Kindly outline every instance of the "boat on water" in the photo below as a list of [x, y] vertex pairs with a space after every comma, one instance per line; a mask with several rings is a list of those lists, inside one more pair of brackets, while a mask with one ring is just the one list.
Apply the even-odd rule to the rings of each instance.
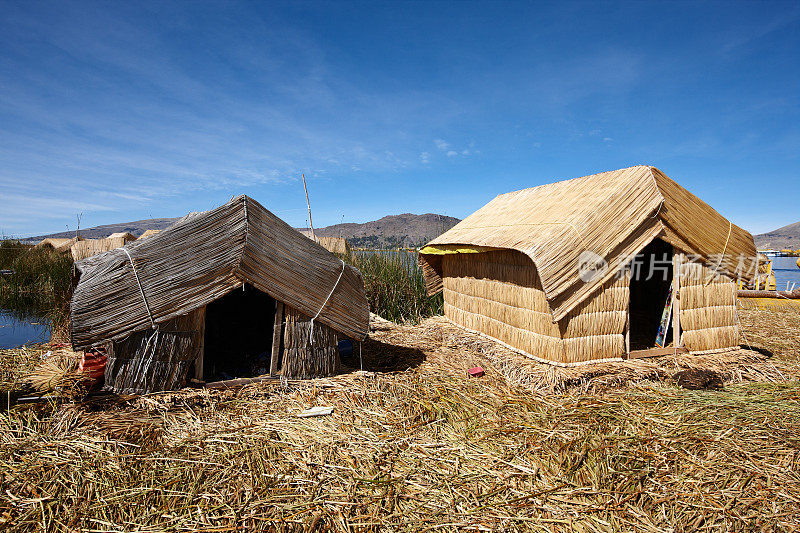
[[[787, 285], [787, 290], [778, 291], [772, 260], [763, 253], [758, 253], [758, 272], [752, 283], [748, 285], [740, 284], [737, 294], [738, 306], [744, 309], [788, 308], [800, 310], [800, 288], [795, 289], [793, 283], [791, 288]], [[800, 269], [800, 257], [795, 262]]]

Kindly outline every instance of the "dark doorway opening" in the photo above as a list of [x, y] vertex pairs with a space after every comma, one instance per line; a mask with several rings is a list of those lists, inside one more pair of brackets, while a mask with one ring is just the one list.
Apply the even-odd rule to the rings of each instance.
[[[673, 249], [671, 245], [659, 239], [654, 239], [637, 257], [631, 267], [630, 294], [630, 350], [646, 349], [655, 347], [656, 339], [664, 310], [673, 280], [673, 269], [672, 265]], [[672, 331], [670, 327], [665, 340], [665, 347], [672, 341]]]
[[269, 373], [274, 324], [275, 302], [273, 298], [249, 284], [245, 284], [242, 288], [236, 289], [206, 306], [203, 365], [203, 379], [208, 382], [254, 376]]

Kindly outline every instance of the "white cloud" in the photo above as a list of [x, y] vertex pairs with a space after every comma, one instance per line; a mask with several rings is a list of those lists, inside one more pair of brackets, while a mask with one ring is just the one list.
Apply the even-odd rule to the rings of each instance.
[[609, 137], [604, 137], [603, 140], [605, 142], [609, 142], [613, 141], [613, 139]]
[[446, 155], [449, 157], [454, 157], [458, 155], [457, 151], [451, 150], [446, 153]]
[[426, 164], [430, 163], [430, 153], [428, 152], [422, 152], [419, 157], [420, 161], [424, 164]]
[[462, 150], [461, 154], [464, 155], [469, 155], [470, 153], [471, 152], [467, 149], [463, 149], [465, 150]]
[[450, 148], [450, 144], [445, 141], [442, 139], [436, 139], [433, 141], [437, 148], [442, 151], [446, 151]]

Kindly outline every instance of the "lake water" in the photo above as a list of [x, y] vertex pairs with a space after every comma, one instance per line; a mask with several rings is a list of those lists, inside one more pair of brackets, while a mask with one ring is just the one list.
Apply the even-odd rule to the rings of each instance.
[[800, 288], [800, 268], [796, 266], [797, 257], [772, 257], [773, 265], [773, 271], [775, 275], [777, 290], [786, 290], [788, 281], [790, 289], [793, 282], [796, 284], [795, 288]]
[[6, 310], [0, 309], [0, 349], [5, 348], [16, 348], [23, 345], [48, 341], [50, 337], [50, 328], [44, 320], [40, 321], [33, 317], [26, 319], [19, 319]]

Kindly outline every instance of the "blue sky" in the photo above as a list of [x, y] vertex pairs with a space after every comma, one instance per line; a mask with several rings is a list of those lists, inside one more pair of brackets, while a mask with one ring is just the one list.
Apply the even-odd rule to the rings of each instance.
[[796, 2], [629, 2], [475, 3], [471, 2], [259, 3], [156, 2], [42, 3], [0, 1], [0, 234], [24, 236], [75, 228], [76, 214], [83, 212], [82, 227], [205, 210], [245, 192], [293, 225], [305, 225], [305, 200], [299, 173], [307, 175], [315, 225], [376, 219], [387, 214], [437, 212], [463, 218], [499, 193], [636, 164], [653, 164], [740, 225], [756, 233], [800, 220], [800, 5]]

